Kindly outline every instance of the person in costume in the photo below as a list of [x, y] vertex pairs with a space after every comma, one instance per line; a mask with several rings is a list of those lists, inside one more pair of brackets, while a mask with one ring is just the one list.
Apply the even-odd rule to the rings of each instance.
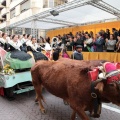
[[20, 41], [18, 41], [18, 35], [13, 35], [12, 38], [12, 40], [8, 41], [7, 45], [5, 46], [5, 50], [11, 53], [11, 58], [22, 60], [24, 61], [30, 59], [31, 57], [31, 56], [23, 51], [23, 47]]
[[8, 43], [7, 34], [8, 33], [2, 33], [2, 37], [0, 39], [0, 48], [1, 46], [4, 50], [7, 43]]
[[23, 36], [21, 40], [20, 40], [23, 45], [27, 40], [27, 34], [23, 34]]
[[2, 38], [2, 31], [0, 31], [0, 38]]
[[27, 51], [27, 43], [28, 45], [30, 41], [31, 42], [32, 35], [28, 34], [27, 36], [27, 40], [26, 38], [23, 44], [22, 43], [23, 47], [23, 49], [26, 53]]
[[31, 42], [27, 42], [27, 50], [28, 52], [32, 52], [33, 56], [35, 60], [35, 61], [42, 60], [48, 60], [48, 59], [45, 55], [41, 53], [41, 48], [37, 43], [37, 41], [35, 37], [32, 37]]

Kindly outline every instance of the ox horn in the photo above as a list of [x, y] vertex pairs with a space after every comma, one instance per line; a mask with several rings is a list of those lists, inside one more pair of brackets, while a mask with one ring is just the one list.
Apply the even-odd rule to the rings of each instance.
[[100, 91], [98, 92], [103, 92], [104, 84], [102, 81], [103, 81], [103, 79], [99, 79], [95, 81], [96, 86], [95, 89], [98, 90]]

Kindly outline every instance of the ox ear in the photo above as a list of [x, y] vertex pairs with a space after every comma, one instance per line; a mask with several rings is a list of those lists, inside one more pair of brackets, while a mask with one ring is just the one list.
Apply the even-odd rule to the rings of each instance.
[[99, 82], [96, 86], [95, 89], [99, 91], [99, 92], [103, 92], [104, 87], [104, 83], [103, 82]]

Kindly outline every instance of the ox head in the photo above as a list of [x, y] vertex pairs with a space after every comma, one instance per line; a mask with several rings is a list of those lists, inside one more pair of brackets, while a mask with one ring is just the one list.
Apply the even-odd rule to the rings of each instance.
[[[107, 82], [107, 80], [101, 80], [103, 81], [98, 81], [100, 82], [96, 83], [96, 87], [95, 88], [99, 93], [101, 97], [101, 98], [113, 103], [114, 104], [118, 105], [119, 107], [120, 105], [120, 81], [114, 81], [110, 83]], [[103, 102], [105, 102], [104, 100]]]

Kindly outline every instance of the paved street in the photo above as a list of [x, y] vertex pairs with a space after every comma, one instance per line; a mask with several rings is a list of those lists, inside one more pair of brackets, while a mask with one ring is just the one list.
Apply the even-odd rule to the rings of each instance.
[[[71, 110], [69, 106], [66, 106], [64, 105], [62, 100], [48, 93], [44, 93], [45, 98], [47, 102], [47, 105], [45, 105], [46, 110], [47, 108], [47, 113], [44, 115], [40, 113], [38, 105], [34, 103], [35, 94], [33, 90], [28, 97], [28, 94], [26, 93], [18, 95], [16, 95], [16, 100], [12, 101], [9, 101], [2, 97], [0, 97], [0, 120], [70, 120], [70, 118]], [[106, 109], [102, 109], [102, 113], [100, 118], [99, 119], [95, 119], [91, 118], [90, 120], [120, 120], [120, 114]], [[76, 119], [77, 120], [79, 120], [78, 116]]]

